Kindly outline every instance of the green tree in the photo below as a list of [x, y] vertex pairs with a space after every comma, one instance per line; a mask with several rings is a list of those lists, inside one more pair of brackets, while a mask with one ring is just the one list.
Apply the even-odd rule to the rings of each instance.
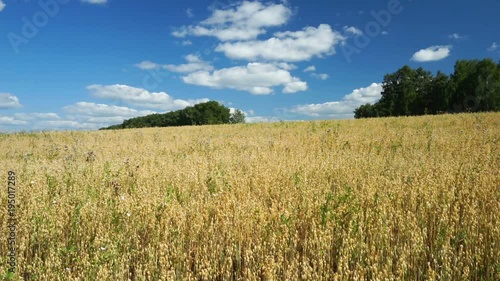
[[372, 105], [368, 103], [364, 105], [362, 105], [354, 111], [355, 117], [356, 119], [363, 118], [368, 118], [377, 117], [379, 116], [378, 111], [375, 105]]
[[[417, 71], [406, 65], [398, 70], [394, 73], [385, 75], [383, 82], [383, 90], [381, 94], [382, 96], [379, 102], [381, 108], [380, 112], [381, 116], [397, 116], [410, 115], [412, 110], [412, 103], [417, 99]], [[419, 71], [423, 73], [423, 70]]]
[[438, 70], [437, 76], [433, 78], [431, 83], [428, 86], [427, 90], [422, 96], [422, 106], [424, 110], [423, 114], [436, 114], [445, 112], [449, 110], [449, 105], [450, 93], [448, 89], [449, 80], [449, 76], [439, 71]]
[[154, 114], [146, 116], [129, 119], [124, 121], [123, 124], [111, 126], [103, 129], [141, 128], [150, 127], [186, 126], [197, 125], [203, 125], [226, 124], [230, 123], [230, 109], [215, 101], [211, 101], [198, 104], [192, 107], [188, 107], [184, 109], [161, 114]]
[[231, 124], [234, 124], [245, 123], [245, 117], [244, 113], [240, 110], [236, 109], [232, 114], [231, 112], [230, 120], [229, 120]]
[[450, 111], [457, 112], [496, 111], [500, 110], [500, 62], [496, 63], [491, 58], [482, 60], [460, 60], [456, 62], [453, 75], [449, 76], [439, 71], [435, 77], [430, 72], [420, 68], [415, 70], [408, 66], [404, 66], [395, 72], [384, 76], [382, 96], [380, 100], [373, 105], [363, 105], [355, 110], [355, 118], [362, 118], [376, 116], [398, 116], [432, 114], [436, 114]]

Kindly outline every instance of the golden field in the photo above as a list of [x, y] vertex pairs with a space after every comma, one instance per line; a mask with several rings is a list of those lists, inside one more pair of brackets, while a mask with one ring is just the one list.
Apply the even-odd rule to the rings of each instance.
[[[500, 280], [500, 113], [360, 120], [231, 125], [114, 131], [17, 133], [0, 135], [0, 168], [6, 187], [8, 170], [17, 174], [17, 266], [14, 280]], [[1, 196], [0, 217], [0, 276], [7, 278], [7, 187]]]

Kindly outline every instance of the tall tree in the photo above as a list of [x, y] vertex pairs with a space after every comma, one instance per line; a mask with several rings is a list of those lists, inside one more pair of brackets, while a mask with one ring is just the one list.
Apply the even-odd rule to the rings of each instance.
[[449, 92], [448, 88], [449, 80], [449, 76], [439, 71], [438, 71], [436, 76], [429, 85], [428, 90], [422, 97], [423, 101], [424, 113], [435, 114], [442, 113], [448, 111], [449, 107]]
[[396, 116], [411, 115], [413, 108], [413, 103], [416, 101], [419, 88], [417, 81], [422, 76], [421, 81], [427, 79], [427, 73], [423, 69], [415, 70], [406, 65], [394, 73], [385, 75], [383, 82], [383, 90], [381, 94], [382, 96], [379, 102], [380, 106], [380, 112], [381, 116]]
[[237, 109], [232, 113], [231, 114], [230, 119], [230, 123], [233, 124], [245, 123], [245, 116], [243, 112], [241, 110]]
[[354, 113], [356, 118], [412, 115], [433, 114], [441, 113], [450, 111], [455, 112], [496, 111], [500, 110], [500, 62], [496, 63], [491, 58], [482, 60], [460, 60], [456, 62], [453, 74], [449, 76], [439, 71], [435, 77], [430, 72], [420, 68], [415, 70], [408, 66], [404, 66], [395, 72], [384, 76], [382, 96], [380, 100], [373, 105], [365, 104], [356, 109]]

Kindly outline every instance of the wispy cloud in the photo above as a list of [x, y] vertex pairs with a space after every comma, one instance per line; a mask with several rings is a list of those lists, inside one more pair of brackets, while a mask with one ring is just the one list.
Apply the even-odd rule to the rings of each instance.
[[499, 49], [500, 47], [496, 42], [491, 43], [493, 44], [488, 48], [488, 51], [493, 52]]
[[318, 74], [317, 73], [313, 73], [312, 76], [321, 80], [327, 80], [329, 79], [329, 75], [327, 74], [322, 73]]
[[429, 62], [442, 60], [446, 58], [450, 55], [452, 46], [447, 45], [449, 46], [434, 46], [424, 49], [421, 50], [415, 53], [411, 59], [412, 61], [421, 62]]
[[27, 121], [15, 119], [14, 117], [8, 116], [0, 116], [0, 125], [14, 126], [19, 125], [25, 125], [29, 124]]
[[86, 102], [78, 102], [78, 103], [64, 107], [64, 111], [69, 114], [74, 115], [86, 116], [99, 117], [114, 117], [127, 118], [139, 116], [147, 115], [155, 113], [154, 111], [146, 110], [141, 111], [134, 109], [126, 107]]
[[150, 70], [159, 68], [163, 68], [168, 70], [172, 72], [183, 73], [189, 73], [197, 71], [210, 71], [214, 69], [210, 63], [205, 61], [197, 55], [191, 54], [184, 57], [187, 63], [178, 65], [169, 64], [163, 65], [149, 61], [144, 61], [135, 65], [138, 68], [142, 70]]
[[0, 109], [11, 109], [18, 108], [22, 107], [18, 97], [8, 93], [0, 93]]
[[360, 36], [363, 35], [363, 32], [359, 29], [353, 26], [344, 26], [344, 28], [343, 28], [346, 33], [356, 36]]
[[329, 75], [327, 74], [320, 74], [316, 73], [317, 68], [313, 65], [310, 66], [304, 69], [304, 72], [312, 74], [311, 75], [311, 76], [321, 80], [325, 80], [329, 79]]
[[452, 33], [454, 34], [450, 34], [448, 37], [449, 39], [458, 40], [456, 41], [461, 40], [462, 40], [466, 38], [465, 35], [463, 35], [456, 33]]
[[59, 115], [55, 113], [17, 113], [13, 116], [17, 119], [25, 121], [42, 120], [55, 120], [60, 119]]
[[304, 72], [312, 72], [316, 71], [316, 67], [313, 65], [310, 66], [305, 69], [304, 68]]
[[186, 64], [176, 65], [174, 65], [170, 64], [162, 66], [166, 69], [172, 72], [183, 73], [189, 73], [197, 71], [210, 71], [214, 69], [212, 65], [209, 63], [200, 58], [199, 56], [191, 54], [192, 55], [187, 55], [185, 58], [187, 62]]
[[150, 70], [155, 69], [161, 66], [153, 62], [149, 61], [144, 61], [135, 65], [136, 67], [142, 70]]
[[92, 4], [96, 4], [100, 5], [108, 3], [107, 2], [107, 0], [81, 0], [81, 2]]
[[2, 11], [5, 7], [6, 6], [3, 2], [3, 0], [0, 0], [0, 11]]

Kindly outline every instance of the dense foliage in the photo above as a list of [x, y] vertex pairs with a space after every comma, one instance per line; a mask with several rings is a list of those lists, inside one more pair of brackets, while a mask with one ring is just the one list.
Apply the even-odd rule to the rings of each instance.
[[193, 125], [210, 125], [234, 123], [245, 123], [245, 116], [240, 110], [236, 110], [233, 114], [230, 113], [230, 109], [215, 101], [210, 101], [208, 102], [198, 104], [192, 107], [188, 107], [184, 109], [161, 114], [154, 114], [142, 117], [139, 117], [126, 120], [121, 124], [102, 129], [122, 129], [135, 128], [158, 127], [188, 126]]
[[495, 63], [491, 58], [483, 60], [458, 60], [455, 66], [454, 73], [449, 76], [441, 72], [437, 72], [436, 76], [422, 68], [414, 69], [408, 66], [403, 67], [394, 73], [385, 75], [383, 82], [383, 90], [381, 99], [375, 104], [365, 104], [355, 110], [355, 118], [360, 118], [433, 114], [452, 112], [456, 113], [467, 112], [500, 111], [500, 63]]

